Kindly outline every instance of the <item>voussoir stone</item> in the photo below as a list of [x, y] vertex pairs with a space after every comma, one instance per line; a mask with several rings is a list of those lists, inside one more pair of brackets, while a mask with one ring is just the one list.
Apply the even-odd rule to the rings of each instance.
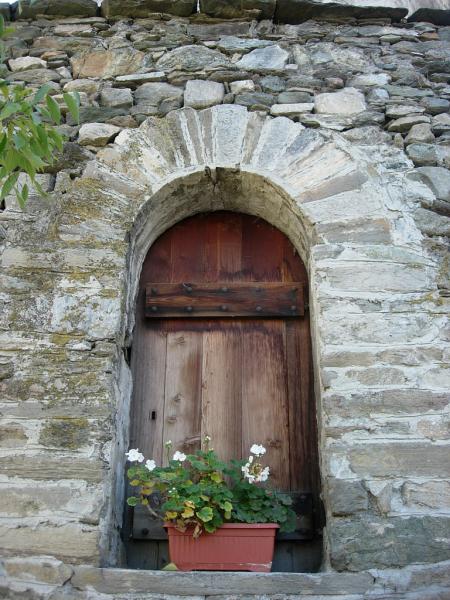
[[169, 13], [176, 16], [187, 17], [194, 13], [196, 9], [196, 0], [103, 0], [101, 8], [103, 14], [106, 18], [120, 16], [131, 18], [146, 18], [150, 12], [160, 12]]
[[336, 92], [318, 94], [315, 98], [315, 112], [318, 113], [328, 114], [349, 115], [359, 113], [366, 110], [367, 107], [364, 96], [358, 89], [348, 87]]
[[258, 48], [243, 56], [236, 64], [237, 67], [251, 71], [259, 71], [263, 72], [268, 71], [275, 71], [284, 69], [288, 61], [289, 53], [277, 45], [274, 45], [263, 48]]
[[32, 57], [28, 56], [26, 57], [20, 57], [16, 59], [11, 59], [7, 62], [12, 72], [18, 72], [33, 69], [47, 68], [47, 62], [37, 57]]
[[121, 128], [113, 125], [102, 123], [88, 123], [83, 125], [82, 125], [79, 131], [79, 137], [78, 141], [80, 145], [84, 145], [101, 147], [107, 145], [121, 130]]
[[74, 78], [98, 78], [105, 79], [134, 73], [146, 64], [146, 58], [145, 54], [132, 48], [122, 48], [118, 49], [90, 52], [75, 56], [71, 60]]
[[221, 104], [225, 93], [224, 84], [212, 81], [194, 80], [187, 82], [184, 94], [184, 105], [187, 106], [198, 109], [206, 108], [217, 104]]
[[213, 50], [202, 46], [189, 45], [173, 49], [168, 52], [157, 61], [156, 66], [159, 70], [175, 70], [191, 72], [206, 70], [211, 70], [219, 68], [232, 68], [232, 63], [228, 58], [217, 50]]

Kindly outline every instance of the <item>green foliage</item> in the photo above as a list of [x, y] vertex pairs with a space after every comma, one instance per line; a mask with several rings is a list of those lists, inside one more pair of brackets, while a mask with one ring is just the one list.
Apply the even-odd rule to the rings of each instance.
[[[21, 187], [17, 185], [20, 173], [25, 173], [30, 183], [42, 197], [47, 195], [36, 179], [37, 175], [54, 163], [55, 155], [63, 149], [64, 137], [54, 126], [60, 124], [62, 119], [60, 106], [50, 94], [50, 86], [44, 85], [36, 92], [21, 85], [12, 85], [7, 81], [0, 78], [0, 202], [14, 189], [19, 205], [23, 208], [27, 201], [30, 187], [26, 184]], [[75, 120], [79, 121], [79, 94], [63, 94], [64, 101]], [[4, 19], [0, 14], [0, 41], [11, 32], [11, 28], [5, 28]], [[5, 59], [4, 45], [0, 42], [0, 57], [2, 63]]]
[[[245, 477], [245, 461], [222, 462], [213, 450], [207, 447], [203, 450], [198, 450], [194, 453], [186, 456], [176, 452], [174, 457], [178, 456], [178, 460], [168, 459], [168, 467], [157, 467], [152, 460], [142, 464], [143, 456], [138, 453], [131, 460], [141, 462], [130, 467], [127, 474], [132, 486], [138, 488], [138, 493], [127, 500], [129, 506], [135, 506], [139, 503], [150, 507], [150, 496], [156, 493], [161, 497], [162, 502], [158, 516], [163, 520], [174, 523], [181, 532], [192, 527], [194, 537], [198, 537], [203, 531], [211, 533], [226, 522], [241, 523], [279, 523], [281, 531], [294, 531], [296, 515], [291, 508], [291, 500], [289, 496], [263, 486]], [[260, 464], [257, 460], [252, 463], [252, 472], [263, 471]]]

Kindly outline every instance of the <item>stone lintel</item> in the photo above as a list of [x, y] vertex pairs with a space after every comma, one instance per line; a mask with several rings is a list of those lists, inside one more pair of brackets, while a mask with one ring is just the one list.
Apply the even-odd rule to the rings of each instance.
[[369, 573], [325, 573], [315, 574], [293, 573], [243, 573], [201, 572], [185, 573], [120, 569], [108, 569], [80, 566], [74, 568], [74, 574], [71, 580], [72, 586], [79, 590], [94, 590], [99, 593], [110, 594], [141, 594], [150, 591], [154, 594], [189, 596], [220, 596], [265, 594], [264, 596], [274, 594], [325, 594], [329, 595], [350, 594], [363, 594], [370, 589], [373, 579]]

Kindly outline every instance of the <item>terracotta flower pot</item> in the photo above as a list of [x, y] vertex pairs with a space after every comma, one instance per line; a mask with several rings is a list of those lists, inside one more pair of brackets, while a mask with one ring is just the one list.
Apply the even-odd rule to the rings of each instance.
[[270, 572], [272, 563], [276, 530], [280, 527], [276, 524], [225, 524], [211, 534], [204, 533], [194, 540], [191, 529], [183, 533], [177, 530], [173, 524], [165, 523], [168, 534], [170, 559], [181, 571], [202, 570], [231, 571], [247, 571]]

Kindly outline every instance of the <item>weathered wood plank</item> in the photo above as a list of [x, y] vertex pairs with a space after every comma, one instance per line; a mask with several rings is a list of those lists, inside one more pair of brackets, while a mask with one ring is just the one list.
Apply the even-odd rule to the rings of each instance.
[[[133, 398], [131, 417], [131, 424], [130, 447], [134, 448], [138, 447], [145, 457], [154, 459], [160, 465], [163, 459], [163, 422], [164, 418], [167, 339], [167, 334], [149, 327], [141, 328], [140, 335], [136, 336], [132, 357], [134, 375]], [[136, 361], [139, 365], [135, 366]]]
[[173, 444], [173, 449], [190, 453], [200, 446], [201, 424], [201, 375], [202, 333], [181, 331], [182, 330], [177, 333], [168, 333], [167, 342], [166, 374], [165, 381], [165, 401], [163, 435], [163, 444], [170, 440]]
[[146, 292], [146, 318], [153, 318], [220, 317], [294, 317], [303, 315], [303, 285], [299, 283], [257, 283], [251, 282], [241, 283], [217, 282], [213, 284], [195, 283], [147, 283]]
[[224, 324], [224, 330], [205, 332], [203, 340], [202, 397], [202, 439], [206, 434], [211, 437], [213, 447], [222, 460], [229, 460], [233, 458], [240, 458], [242, 430], [241, 423], [241, 389], [242, 367], [242, 347], [240, 323], [228, 325]]
[[268, 449], [263, 461], [270, 466], [272, 484], [279, 489], [290, 490], [289, 455], [289, 432], [283, 331], [285, 326], [283, 321], [272, 320], [263, 322], [252, 327], [248, 326], [243, 341], [242, 412], [243, 416], [242, 449], [244, 456], [248, 456], [248, 451], [253, 443], [263, 444]]

